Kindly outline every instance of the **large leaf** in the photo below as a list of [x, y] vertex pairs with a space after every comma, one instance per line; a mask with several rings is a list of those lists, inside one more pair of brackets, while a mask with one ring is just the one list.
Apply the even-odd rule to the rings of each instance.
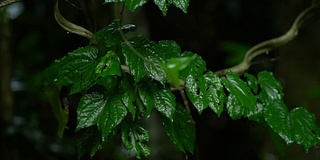
[[185, 83], [186, 92], [188, 97], [192, 103], [197, 109], [200, 114], [206, 107], [207, 109], [208, 105], [213, 111], [219, 115], [222, 113], [224, 104], [226, 100], [226, 97], [221, 83], [220, 78], [213, 73], [212, 72], [208, 72], [203, 75], [203, 76], [198, 78], [191, 75], [190, 75], [186, 78]]
[[264, 115], [266, 123], [281, 137], [285, 140], [288, 145], [294, 141], [294, 135], [292, 134], [290, 121], [289, 116], [289, 112], [285, 104], [280, 100], [273, 100], [264, 107]]
[[227, 90], [229, 91], [231, 95], [233, 95], [236, 101], [240, 103], [238, 104], [248, 109], [248, 111], [252, 111], [255, 110], [255, 109], [257, 102], [256, 98], [252, 93], [250, 88], [246, 83], [241, 80], [239, 76], [232, 72], [228, 72], [225, 79], [224, 77], [222, 80], [222, 82]]
[[110, 95], [104, 108], [99, 117], [99, 120], [97, 124], [99, 130], [101, 131], [102, 135], [102, 139], [103, 141], [107, 140], [105, 138], [110, 134], [112, 130], [114, 130], [117, 125], [119, 125], [124, 118], [127, 114], [127, 109], [122, 102], [121, 95], [116, 93], [111, 95]]
[[140, 155], [146, 156], [150, 155], [151, 150], [150, 149], [145, 143], [149, 141], [149, 132], [141, 126], [139, 125], [141, 124], [133, 123], [126, 123], [123, 127], [122, 125], [121, 133], [121, 137], [124, 145], [128, 151], [132, 150], [132, 149], [136, 152], [138, 160], [139, 159], [142, 157]]
[[309, 113], [306, 109], [302, 108], [297, 108], [293, 109], [290, 114], [282, 100], [274, 100], [268, 104], [264, 110], [265, 120], [270, 127], [281, 137], [285, 140], [287, 144], [291, 143], [296, 142], [301, 145], [307, 150], [312, 146], [314, 146], [320, 142], [320, 128], [316, 124], [316, 118], [314, 114]]
[[177, 146], [181, 151], [185, 152], [186, 150], [192, 153], [193, 153], [195, 144], [195, 137], [196, 139], [195, 130], [195, 123], [192, 118], [181, 105], [178, 105], [177, 108], [176, 112], [175, 112], [173, 121], [169, 119], [166, 117], [163, 118], [165, 131], [170, 138]]
[[107, 100], [104, 95], [100, 93], [95, 92], [93, 93], [87, 94], [83, 96], [80, 100], [77, 110], [77, 126], [76, 131], [80, 130], [80, 129], [95, 125], [98, 122], [100, 115], [106, 104]]
[[142, 85], [138, 88], [139, 94], [141, 100], [146, 107], [147, 109], [147, 116], [149, 116], [154, 108], [155, 108], [161, 113], [167, 117], [172, 121], [175, 110], [176, 103], [175, 101], [175, 97], [172, 93], [170, 89], [168, 87], [164, 87], [159, 84], [155, 83], [146, 83]]
[[[96, 74], [92, 73], [96, 65], [95, 59], [97, 58], [98, 49], [92, 46], [87, 46], [85, 47], [79, 48], [68, 54], [60, 60], [57, 60], [44, 72], [45, 80], [44, 84], [48, 86], [51, 85], [56, 85], [57, 87], [66, 86], [71, 85], [69, 84], [74, 84], [71, 89], [70, 94], [76, 93], [77, 92], [84, 91], [91, 87], [95, 82], [96, 78]], [[48, 79], [52, 77], [54, 79]]]

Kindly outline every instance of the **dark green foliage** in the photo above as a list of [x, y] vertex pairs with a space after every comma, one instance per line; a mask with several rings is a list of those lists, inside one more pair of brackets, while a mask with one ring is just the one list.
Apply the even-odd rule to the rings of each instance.
[[[174, 41], [165, 41], [153, 42], [141, 36], [137, 36], [128, 40], [124, 39], [120, 29], [125, 33], [133, 29], [133, 25], [118, 26], [119, 20], [115, 21], [94, 35], [88, 46], [77, 49], [54, 63], [46, 70], [44, 83], [46, 87], [55, 86], [59, 87], [70, 86], [70, 94], [81, 92], [83, 94], [77, 109], [77, 126], [76, 131], [85, 133], [83, 139], [79, 142], [78, 149], [80, 156], [87, 151], [92, 156], [110, 141], [115, 134], [121, 134], [123, 144], [129, 150], [134, 150], [139, 158], [150, 155], [150, 149], [146, 144], [149, 140], [149, 133], [147, 129], [143, 128], [141, 120], [149, 117], [154, 110], [162, 114], [164, 127], [167, 134], [181, 151], [193, 153], [195, 144], [195, 123], [182, 104], [177, 101], [172, 89], [181, 85], [186, 92], [187, 97], [200, 114], [208, 107], [219, 116], [225, 110], [232, 119], [247, 118], [267, 125], [276, 135], [281, 137], [288, 145], [295, 142], [303, 146], [306, 150], [320, 142], [320, 129], [315, 122], [315, 116], [303, 108], [297, 108], [289, 111], [283, 101], [283, 94], [281, 85], [270, 72], [260, 72], [257, 77], [246, 73], [243, 78], [229, 71], [225, 77], [219, 77], [212, 72], [207, 70], [205, 61], [198, 55], [191, 52], [181, 53], [180, 47]], [[173, 4], [186, 12], [189, 0], [171, 0], [167, 1], [153, 0], [165, 15], [169, 5]], [[132, 11], [148, 1], [142, 0], [124, 0], [126, 6]], [[105, 2], [118, 2], [123, 0], [105, 0]]]

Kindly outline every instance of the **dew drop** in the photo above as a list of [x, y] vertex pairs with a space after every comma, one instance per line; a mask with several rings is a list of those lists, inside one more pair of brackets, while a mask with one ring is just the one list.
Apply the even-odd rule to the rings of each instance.
[[68, 35], [70, 32], [67, 32]]

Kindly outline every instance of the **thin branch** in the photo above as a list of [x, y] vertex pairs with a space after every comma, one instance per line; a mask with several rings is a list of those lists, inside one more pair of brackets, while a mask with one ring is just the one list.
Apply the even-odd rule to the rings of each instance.
[[0, 8], [7, 6], [14, 3], [19, 2], [19, 0], [3, 0], [5, 1], [1, 1], [0, 4]]
[[298, 15], [291, 27], [286, 33], [279, 37], [262, 42], [256, 45], [249, 50], [246, 54], [242, 62], [235, 66], [228, 68], [215, 72], [216, 74], [221, 76], [226, 74], [229, 70], [240, 75], [244, 73], [251, 65], [251, 61], [256, 57], [262, 54], [270, 51], [287, 43], [294, 39], [297, 36], [299, 28], [309, 19], [314, 15], [316, 11], [320, 9], [320, 2], [318, 2], [313, 4]]
[[89, 38], [90, 40], [93, 35], [93, 33], [82, 27], [72, 23], [65, 19], [61, 14], [59, 10], [58, 1], [59, 0], [54, 0], [54, 16], [59, 25], [64, 29], [69, 32], [79, 35], [83, 37]]

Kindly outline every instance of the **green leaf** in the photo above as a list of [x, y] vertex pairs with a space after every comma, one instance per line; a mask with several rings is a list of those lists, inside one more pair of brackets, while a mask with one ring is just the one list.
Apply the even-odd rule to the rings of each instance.
[[190, 75], [192, 75], [194, 77], [198, 77], [202, 76], [202, 73], [206, 71], [206, 63], [200, 56], [195, 54], [191, 52], [185, 52], [180, 56], [183, 57], [193, 57], [195, 55], [196, 57], [190, 63], [184, 70], [182, 70], [180, 74], [182, 79], [184, 80]]
[[101, 131], [102, 135], [102, 140], [105, 141], [106, 141], [106, 137], [110, 134], [112, 130], [114, 130], [117, 125], [119, 125], [124, 118], [127, 114], [127, 109], [122, 102], [121, 96], [123, 95], [116, 93], [112, 93], [114, 94], [110, 95], [104, 108], [99, 117], [99, 120], [97, 124], [99, 130]]
[[245, 73], [244, 75], [247, 79], [247, 83], [248, 85], [256, 95], [258, 92], [258, 80], [252, 75], [248, 73]]
[[122, 126], [121, 133], [121, 137], [124, 145], [128, 151], [132, 150], [132, 149], [136, 152], [138, 160], [139, 159], [141, 158], [141, 154], [146, 157], [146, 156], [150, 155], [151, 150], [150, 149], [145, 143], [149, 141], [149, 132], [141, 126], [139, 125], [141, 124], [131, 123], [127, 123]]
[[[90, 41], [90, 44], [96, 44], [97, 47], [101, 50], [107, 50], [106, 48], [112, 47], [113, 46], [123, 41], [123, 40], [119, 31], [119, 29], [116, 22], [120, 20], [115, 20], [106, 27], [100, 30], [93, 35]], [[134, 31], [136, 27], [133, 25], [129, 24], [121, 27], [122, 31], [125, 33], [129, 32], [130, 31]]]
[[294, 135], [292, 134], [290, 121], [289, 114], [288, 110], [285, 104], [280, 100], [274, 100], [270, 102], [264, 107], [264, 115], [266, 123], [281, 137], [285, 140], [287, 144], [290, 144], [294, 142]]
[[147, 0], [125, 0], [125, 4], [128, 9], [132, 12], [138, 7], [141, 6], [147, 2]]
[[182, 105], [178, 105], [177, 108], [176, 112], [175, 112], [173, 121], [167, 118], [168, 117], [163, 117], [165, 131], [170, 138], [177, 146], [181, 151], [185, 152], [186, 150], [192, 153], [193, 153], [194, 149], [196, 136], [195, 133], [195, 123], [192, 118], [185, 110]]
[[141, 85], [138, 89], [139, 95], [141, 100], [145, 106], [147, 110], [147, 116], [149, 116], [154, 108], [155, 108], [161, 113], [167, 117], [172, 121], [175, 110], [176, 103], [175, 102], [175, 97], [172, 93], [170, 89], [171, 88], [161, 86], [160, 84], [147, 82], [147, 83]]
[[[162, 69], [161, 64], [167, 60], [167, 58], [177, 54], [177, 50], [180, 50], [175, 43], [168, 41], [162, 41], [157, 44], [157, 43], [148, 40], [142, 37], [136, 37], [130, 40], [130, 45], [145, 58], [142, 58], [131, 48], [126, 44], [124, 42], [122, 46], [122, 51], [124, 55], [126, 64], [128, 65], [130, 71], [134, 76], [135, 83], [138, 83], [143, 77], [148, 76], [158, 81], [164, 85], [166, 83], [167, 79], [165, 71]], [[169, 50], [171, 45], [171, 51]]]
[[292, 110], [289, 117], [290, 118], [290, 122], [295, 140], [297, 143], [301, 145], [307, 150], [311, 147], [314, 146], [320, 142], [320, 129], [316, 124], [316, 118], [314, 114], [310, 113], [304, 108], [299, 107]]
[[230, 93], [228, 97], [228, 102], [227, 100], [226, 108], [230, 117], [234, 120], [241, 118], [243, 116], [247, 116], [249, 113], [248, 109], [244, 107], [243, 106], [238, 100], [235, 95]]
[[274, 77], [272, 73], [264, 71], [265, 72], [260, 72], [258, 75], [258, 83], [260, 84], [261, 88], [262, 91], [260, 92], [259, 97], [262, 102], [267, 103], [274, 100], [281, 99], [283, 98], [282, 86], [281, 85]]
[[296, 142], [301, 145], [307, 150], [311, 147], [314, 146], [320, 142], [320, 128], [316, 124], [316, 118], [314, 114], [309, 113], [306, 109], [302, 108], [297, 108], [293, 109], [290, 113], [285, 105], [282, 100], [274, 100], [269, 103], [264, 109], [265, 120], [267, 123], [274, 131], [276, 133], [285, 140], [287, 144], [292, 144], [290, 143]]
[[106, 77], [99, 77], [96, 83], [96, 84], [104, 86], [106, 90], [113, 90], [116, 86], [118, 83], [118, 77], [116, 76], [108, 76]]
[[97, 123], [101, 113], [105, 106], [107, 101], [103, 94], [95, 92], [93, 93], [87, 94], [83, 96], [80, 100], [77, 110], [77, 126], [76, 131], [80, 130], [80, 129], [95, 125]]
[[167, 0], [169, 1], [165, 0], [153, 0], [154, 2], [162, 12], [164, 16], [165, 14], [166, 16], [168, 9], [168, 8], [171, 4], [172, 2], [171, 1], [173, 0]]
[[208, 72], [201, 77], [197, 78], [191, 75], [189, 75], [185, 81], [185, 85], [186, 91], [188, 97], [192, 103], [197, 109], [200, 114], [201, 114], [203, 110], [209, 106], [213, 111], [219, 115], [222, 113], [224, 104], [226, 99], [226, 97], [224, 93], [223, 87], [220, 81], [220, 78], [213, 73], [212, 72]]
[[175, 86], [179, 86], [180, 84], [180, 78], [179, 71], [180, 71], [187, 67], [191, 61], [195, 58], [197, 57], [195, 56], [191, 56], [193, 57], [187, 57], [171, 58], [167, 63], [163, 63], [162, 66], [162, 67], [166, 73], [166, 74], [168, 78], [174, 87]]
[[[124, 44], [122, 44], [122, 51], [124, 55], [126, 65], [128, 65], [130, 71], [134, 77], [135, 84], [136, 83], [138, 83], [145, 75], [146, 77], [146, 70], [144, 64], [144, 60], [137, 56], [128, 45]], [[145, 41], [145, 39], [141, 38], [134, 38], [136, 39], [131, 39], [131, 44], [138, 52], [140, 51], [138, 47], [139, 47], [139, 44], [144, 43], [140, 41]]]
[[123, 104], [127, 107], [128, 110], [131, 114], [134, 121], [136, 114], [136, 108], [134, 104], [135, 100], [134, 93], [130, 88], [128, 91], [123, 94], [122, 99]]
[[98, 73], [98, 76], [104, 77], [112, 75], [122, 76], [122, 72], [119, 58], [118, 57], [115, 52], [111, 51], [108, 51], [106, 55], [102, 57], [100, 61], [95, 70], [96, 73]]
[[188, 5], [189, 7], [189, 1], [191, 0], [172, 0], [174, 5], [180, 9], [184, 12], [187, 13]]
[[168, 8], [172, 3], [177, 7], [183, 11], [183, 12], [187, 13], [187, 11], [189, 4], [189, 0], [154, 0], [154, 2], [162, 12], [164, 16], [165, 15], [166, 15]]
[[95, 60], [97, 56], [98, 49], [92, 46], [87, 46], [85, 47], [79, 48], [68, 54], [64, 57], [59, 60], [56, 60], [45, 72], [44, 84], [47, 86], [54, 85], [58, 87], [65, 86], [72, 84], [74, 84], [71, 89], [69, 95], [77, 92], [84, 91], [91, 87], [95, 82], [96, 76], [93, 72], [96, 65]]
[[77, 145], [78, 155], [78, 159], [79, 159], [84, 155], [82, 154], [87, 153], [89, 152], [91, 156], [92, 157], [98, 150], [102, 149], [101, 133], [95, 128], [97, 127], [90, 127], [92, 128], [88, 128], [84, 133], [81, 138], [82, 139], [78, 141]]
[[[231, 95], [233, 95], [237, 102], [239, 102], [239, 106], [240, 105], [246, 108], [250, 111], [252, 111], [255, 109], [257, 102], [256, 98], [252, 93], [249, 87], [246, 83], [241, 80], [239, 76], [232, 72], [228, 72], [225, 79], [224, 77], [222, 80], [222, 82]], [[233, 100], [233, 97], [230, 99]]]
[[115, 131], [111, 132], [106, 139], [107, 139], [104, 143], [102, 140], [101, 134], [98, 130], [96, 126], [95, 126], [87, 128], [83, 131], [81, 131], [81, 137], [77, 143], [78, 157], [80, 160], [84, 153], [89, 153], [91, 157], [92, 158], [95, 154], [95, 153], [103, 148], [112, 138], [116, 133]]

